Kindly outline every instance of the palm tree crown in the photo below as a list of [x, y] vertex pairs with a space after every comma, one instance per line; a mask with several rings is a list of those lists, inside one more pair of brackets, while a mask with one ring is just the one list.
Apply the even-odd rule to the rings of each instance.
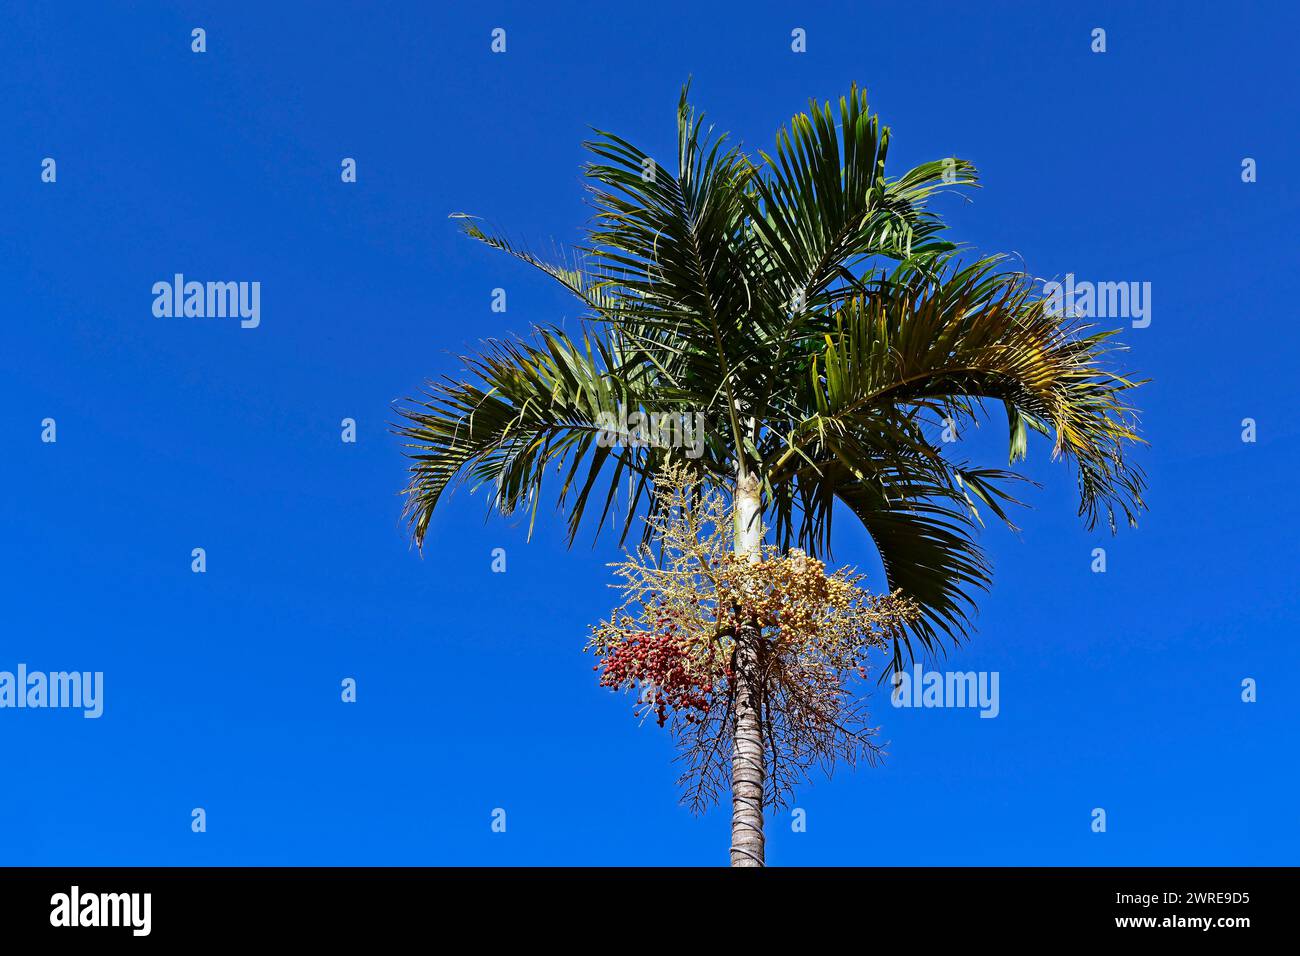
[[[1005, 522], [1014, 473], [955, 460], [936, 436], [945, 421], [960, 426], [1000, 402], [1007, 416], [1011, 465], [1026, 455], [1029, 430], [1045, 435], [1078, 475], [1079, 511], [1089, 527], [1121, 516], [1131, 524], [1142, 507], [1143, 474], [1123, 459], [1127, 443], [1137, 441], [1134, 413], [1123, 394], [1138, 384], [1106, 369], [1110, 335], [1051, 312], [1029, 277], [997, 256], [965, 262], [927, 201], [938, 189], [976, 185], [974, 166], [958, 158], [928, 162], [891, 179], [884, 171], [890, 136], [855, 86], [837, 106], [813, 104], [778, 134], [774, 152], [748, 155], [705, 126], [683, 92], [678, 110], [678, 155], [672, 172], [617, 135], [596, 131], [586, 172], [595, 213], [585, 244], [560, 263], [546, 261], [463, 216], [465, 232], [546, 272], [584, 303], [584, 327], [575, 338], [554, 327], [537, 330], [529, 341], [491, 342], [480, 356], [466, 359], [468, 381], [441, 380], [398, 410], [411, 464], [405, 504], [412, 536], [422, 546], [435, 505], [455, 479], [493, 486], [492, 507], [506, 514], [526, 507], [534, 518], [546, 481], [552, 481], [572, 539], [589, 510], [627, 536], [639, 511], [655, 508], [654, 479], [669, 460], [687, 464], [703, 483], [734, 491], [739, 481], [759, 482], [763, 520], [778, 546], [825, 554], [835, 514], [856, 516], [879, 551], [890, 586], [919, 603], [924, 615], [893, 649], [895, 667], [915, 639], [929, 651], [968, 629], [972, 590], [988, 586], [990, 568], [975, 540], [982, 506]], [[609, 441], [610, 422], [628, 411], [702, 417], [702, 446], [691, 452], [654, 442]]]

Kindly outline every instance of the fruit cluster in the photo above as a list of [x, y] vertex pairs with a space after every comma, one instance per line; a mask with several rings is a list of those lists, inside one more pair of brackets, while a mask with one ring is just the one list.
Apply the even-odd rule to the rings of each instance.
[[687, 476], [670, 473], [663, 477], [664, 506], [647, 519], [658, 553], [645, 545], [616, 565], [624, 601], [609, 618], [593, 627], [587, 649], [597, 655], [602, 687], [642, 693], [641, 706], [655, 712], [662, 727], [673, 712], [697, 728], [725, 715], [732, 683], [727, 670], [740, 635], [753, 635], [761, 661], [762, 699], [770, 701], [783, 694], [810, 713], [831, 714], [830, 698], [845, 694], [845, 681], [853, 676], [865, 677], [870, 655], [883, 649], [916, 614], [914, 605], [899, 594], [873, 595], [861, 588], [862, 576], [847, 567], [830, 573], [823, 561], [798, 549], [783, 550], [766, 543], [757, 555], [735, 553], [731, 506], [720, 494], [707, 492], [697, 499]]
[[659, 726], [664, 726], [670, 710], [684, 714], [688, 722], [708, 712], [715, 683], [714, 677], [693, 666], [690, 641], [669, 629], [659, 633], [640, 633], [612, 644], [600, 663], [594, 669], [603, 669], [599, 684], [612, 689], [624, 689], [638, 686], [651, 689], [651, 694], [646, 701], [655, 713]]
[[702, 809], [727, 790], [734, 751], [727, 736], [734, 724], [737, 683], [731, 669], [738, 647], [745, 650], [746, 678], [764, 730], [763, 745], [771, 758], [764, 799], [777, 801], [814, 767], [828, 768], [840, 760], [875, 759], [879, 751], [864, 700], [853, 692], [854, 678], [866, 679], [872, 655], [886, 650], [920, 614], [914, 602], [899, 593], [873, 594], [862, 588], [863, 577], [851, 568], [829, 571], [817, 556], [769, 543], [737, 555], [734, 515], [730, 500], [718, 490], [699, 486], [685, 467], [668, 469], [655, 479], [657, 507], [649, 514], [646, 542], [615, 565], [622, 602], [592, 629], [586, 650], [594, 654], [602, 687], [640, 694], [636, 710], [642, 717], [652, 713], [675, 737], [685, 769], [680, 779], [691, 808]]

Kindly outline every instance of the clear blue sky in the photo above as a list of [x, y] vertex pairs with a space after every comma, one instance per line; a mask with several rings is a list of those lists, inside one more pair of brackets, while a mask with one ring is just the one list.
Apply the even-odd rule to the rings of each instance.
[[[0, 38], [0, 279], [6, 322], [0, 358], [2, 669], [104, 671], [105, 714], [0, 709], [0, 864], [724, 864], [728, 813], [694, 818], [677, 804], [669, 739], [594, 682], [584, 629], [608, 609], [612, 539], [564, 549], [561, 521], [484, 521], [484, 497], [458, 493], [436, 517], [424, 559], [409, 549], [398, 520], [405, 465], [387, 428], [392, 404], [484, 339], [576, 317], [575, 303], [523, 266], [459, 236], [448, 212], [476, 212], [541, 245], [576, 240], [586, 217], [579, 170], [589, 123], [671, 158], [674, 106], [683, 79], [716, 124], [757, 149], [810, 97], [838, 97], [856, 80], [893, 131], [892, 171], [953, 153], [978, 163], [985, 184], [971, 203], [945, 202], [956, 236], [982, 251], [1016, 251], [1036, 275], [1152, 283], [1152, 325], [1125, 331], [1131, 367], [1155, 381], [1141, 391], [1151, 511], [1137, 532], [1088, 533], [1074, 515], [1072, 478], [1035, 442], [1027, 471], [1042, 482], [1017, 536], [996, 527], [983, 536], [997, 567], [976, 638], [943, 666], [1000, 672], [1001, 714], [876, 707], [891, 754], [887, 765], [817, 780], [798, 795], [809, 829], [793, 834], [787, 813], [770, 819], [769, 861], [787, 864], [1295, 864], [1297, 855], [1297, 441], [1294, 405], [1297, 178], [1295, 15], [1288, 4], [1117, 3], [794, 4], [715, 4], [31, 4], [9, 8]], [[151, 285], [180, 271], [193, 279], [261, 281], [261, 325], [153, 317]], [[845, 523], [836, 555], [881, 578], [868, 541]], [[507, 29], [507, 54], [489, 53], [491, 28]], [[357, 704], [339, 702], [343, 677], [359, 681]], [[358, 183], [340, 183], [341, 158], [357, 159]], [[357, 444], [340, 443], [341, 418], [358, 421]], [[190, 573], [192, 548], [206, 548], [208, 573]], [[190, 52], [191, 28], [207, 29], [207, 53]], [[790, 52], [792, 28], [807, 29], [808, 53]], [[1108, 833], [1090, 832], [1092, 808], [1107, 809]], [[508, 289], [508, 313], [489, 310], [494, 287]], [[1001, 425], [971, 440], [980, 449], [1000, 444]], [[1242, 158], [1258, 160], [1258, 183], [1241, 182]], [[1090, 52], [1092, 28], [1107, 29], [1107, 53]], [[57, 183], [40, 182], [42, 158], [57, 159]], [[491, 573], [494, 547], [507, 548], [508, 573]], [[43, 418], [57, 419], [57, 444], [40, 442]], [[1108, 549], [1108, 573], [1089, 571], [1097, 546]], [[1258, 703], [1239, 700], [1245, 677], [1258, 680]], [[208, 832], [191, 833], [193, 807], [207, 810]], [[1244, 417], [1258, 420], [1258, 442], [1240, 441]], [[507, 809], [507, 833], [490, 832], [495, 807]]]

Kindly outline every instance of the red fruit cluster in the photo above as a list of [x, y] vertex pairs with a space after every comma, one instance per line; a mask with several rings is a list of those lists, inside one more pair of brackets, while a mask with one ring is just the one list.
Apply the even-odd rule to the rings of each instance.
[[649, 684], [655, 688], [652, 704], [659, 726], [665, 725], [669, 710], [685, 713], [687, 721], [693, 722], [697, 711], [701, 714], [708, 712], [713, 683], [710, 677], [691, 672], [687, 640], [667, 631], [659, 634], [639, 634], [611, 647], [602, 661], [604, 670], [599, 684], [615, 689], [620, 689]]

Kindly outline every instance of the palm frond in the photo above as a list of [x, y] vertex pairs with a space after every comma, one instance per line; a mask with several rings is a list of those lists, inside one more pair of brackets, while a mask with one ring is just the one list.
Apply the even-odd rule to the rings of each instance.
[[[597, 332], [588, 332], [580, 346], [556, 329], [538, 331], [535, 342], [489, 342], [484, 355], [463, 360], [474, 382], [447, 380], [429, 383], [422, 396], [397, 409], [403, 421], [394, 431], [405, 440], [410, 467], [405, 513], [415, 543], [422, 547], [434, 508], [455, 480], [465, 480], [473, 489], [489, 483], [494, 488], [488, 507], [507, 515], [526, 506], [530, 511], [530, 533], [548, 467], [560, 469], [564, 477], [557, 496], [560, 508], [569, 512], [570, 541], [576, 535], [590, 494], [601, 483], [606, 493], [598, 531], [619, 499], [627, 508], [620, 535], [626, 538], [639, 504], [650, 501], [654, 476], [668, 459], [682, 450], [634, 442], [611, 426], [630, 411], [671, 413], [677, 406], [669, 389], [654, 389], [645, 367]], [[718, 467], [711, 459], [719, 445], [716, 436], [704, 435], [705, 454], [692, 463], [701, 470]]]

